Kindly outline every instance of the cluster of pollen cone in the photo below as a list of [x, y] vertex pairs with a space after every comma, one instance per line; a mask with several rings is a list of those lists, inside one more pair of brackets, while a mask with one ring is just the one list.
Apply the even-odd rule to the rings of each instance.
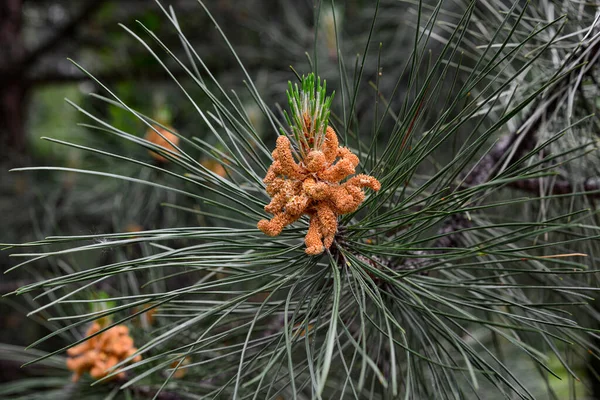
[[309, 227], [305, 238], [306, 254], [317, 255], [332, 245], [337, 229], [337, 216], [355, 211], [365, 198], [364, 188], [368, 187], [376, 191], [380, 189], [380, 182], [372, 176], [360, 174], [347, 178], [355, 173], [355, 169], [359, 163], [358, 157], [345, 147], [340, 147], [336, 133], [331, 127], [327, 126], [323, 140], [315, 140], [315, 134], [308, 116], [304, 115], [305, 125], [304, 135], [306, 140], [299, 144], [300, 149], [298, 162], [294, 159], [290, 140], [285, 136], [278, 137], [275, 149], [272, 153], [273, 161], [263, 181], [266, 185], [267, 192], [272, 199], [264, 210], [274, 215], [272, 219], [259, 221], [258, 228], [268, 236], [278, 236], [284, 228], [304, 215], [308, 215], [310, 219]]
[[[133, 355], [137, 350], [126, 326], [122, 325], [118, 325], [89, 339], [82, 343], [67, 350], [68, 357], [67, 364], [68, 369], [74, 371], [73, 381], [77, 381], [87, 371], [93, 378], [98, 379], [106, 376], [115, 365]], [[101, 326], [97, 323], [93, 323], [86, 333], [86, 337], [101, 331]], [[121, 379], [125, 377], [125, 372], [121, 372], [114, 377]], [[136, 362], [141, 360], [141, 356], [137, 355], [132, 361]]]

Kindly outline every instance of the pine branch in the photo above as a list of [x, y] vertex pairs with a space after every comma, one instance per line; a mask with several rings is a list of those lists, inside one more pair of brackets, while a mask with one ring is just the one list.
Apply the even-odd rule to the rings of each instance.
[[[165, 228], [136, 234], [134, 242], [127, 235], [82, 235], [73, 238], [55, 237], [34, 244], [56, 246], [59, 250], [42, 254], [61, 257], [64, 252], [62, 242], [84, 241], [66, 252], [93, 251], [125, 247], [139, 242], [156, 246], [149, 257], [125, 252], [125, 262], [112, 263], [112, 258], [101, 259], [98, 266], [78, 268], [26, 288], [25, 292], [55, 286], [60, 300], [40, 307], [34, 313], [53, 305], [71, 320], [71, 315], [93, 319], [101, 314], [89, 314], [84, 303], [97, 303], [105, 298], [64, 300], [81, 290], [92, 289], [93, 278], [104, 282], [107, 303], [115, 301], [109, 312], [113, 314], [138, 305], [135, 302], [159, 304], [166, 323], [138, 333], [147, 340], [140, 351], [147, 352], [139, 368], [163, 360], [169, 364], [175, 351], [179, 355], [182, 348], [202, 354], [198, 365], [207, 365], [211, 385], [201, 386], [191, 378], [174, 384], [175, 392], [156, 393], [160, 383], [145, 381], [148, 386], [138, 386], [132, 382], [125, 392], [139, 398], [182, 399], [189, 395], [200, 396], [199, 390], [215, 389], [207, 394], [214, 397], [224, 396], [234, 386], [233, 397], [273, 397], [314, 391], [324, 398], [339, 394], [338, 388], [344, 379], [341, 397], [349, 397], [351, 389], [356, 397], [399, 397], [406, 390], [406, 397], [430, 398], [430, 395], [464, 393], [453, 378], [469, 370], [475, 389], [477, 387], [476, 375], [485, 375], [495, 388], [521, 393], [519, 378], [514, 378], [499, 349], [487, 345], [488, 334], [506, 334], [524, 354], [531, 354], [527, 345], [539, 354], [549, 349], [530, 343], [533, 333], [547, 334], [550, 346], [563, 330], [576, 332], [567, 337], [583, 349], [590, 349], [571, 321], [567, 321], [551, 308], [553, 303], [529, 303], [538, 299], [527, 293], [538, 288], [524, 285], [506, 290], [502, 283], [470, 281], [471, 268], [456, 263], [446, 272], [450, 278], [439, 287], [434, 279], [419, 280], [412, 286], [386, 275], [387, 267], [422, 275], [439, 263], [480, 250], [464, 240], [472, 223], [464, 207], [483, 205], [484, 195], [507, 184], [503, 177], [520, 178], [514, 171], [518, 168], [531, 172], [537, 163], [530, 167], [519, 165], [527, 159], [547, 164], [538, 167], [545, 171], [555, 157], [544, 158], [537, 150], [548, 119], [562, 112], [563, 101], [576, 93], [586, 62], [596, 58], [595, 38], [574, 51], [549, 81], [548, 89], [537, 99], [523, 100], [521, 91], [516, 95], [519, 111], [523, 105], [532, 106], [517, 130], [500, 137], [493, 149], [454, 182], [465, 182], [460, 185], [451, 182], [455, 176], [437, 175], [427, 184], [440, 180], [435, 190], [425, 186], [401, 205], [381, 198], [372, 197], [382, 205], [389, 204], [389, 216], [378, 214], [376, 208], [364, 218], [365, 224], [348, 233], [341, 226], [325, 258], [340, 269], [321, 268], [320, 261], [301, 259], [288, 240], [294, 237], [290, 231], [281, 240], [256, 237], [254, 230], [226, 227]], [[239, 180], [232, 178], [232, 184], [210, 179], [214, 186], [203, 185], [211, 176], [187, 163], [188, 153], [174, 153], [172, 163], [198, 176], [200, 187], [212, 190], [236, 204], [223, 209], [228, 220], [232, 210], [246, 219], [255, 221], [263, 202], [253, 194], [264, 191], [260, 176], [256, 174], [252, 150], [263, 144], [258, 135], [250, 136], [228, 105], [208, 92], [218, 114], [218, 129], [231, 122], [230, 132], [248, 143], [248, 151], [223, 141], [223, 154], [231, 154], [230, 168], [239, 173]], [[430, 238], [425, 251], [417, 251], [402, 260], [393, 259], [393, 266], [388, 255], [405, 253], [405, 244], [389, 240], [389, 252], [385, 241], [360, 242], [373, 232], [383, 235], [393, 229], [402, 229], [414, 222], [406, 236], [438, 230], [439, 238]], [[170, 290], [165, 282], [164, 286], [151, 287], [151, 296], [118, 292], [147, 270], [157, 273], [149, 276], [151, 280], [141, 287], [179, 275], [171, 275], [171, 267], [185, 266], [181, 273], [202, 273], [206, 278]], [[430, 204], [435, 208], [438, 189], [449, 187], [462, 203], [453, 209], [445, 202], [444, 212], [439, 214], [425, 208]], [[490, 247], [523, 242], [540, 233], [535, 228], [537, 221], [523, 221], [525, 236], [507, 234], [507, 242], [491, 242]], [[394, 213], [411, 202], [412, 198], [430, 195], [422, 209], [402, 222]], [[88, 170], [95, 175], [119, 177], [136, 182], [166, 188], [156, 174], [144, 179]], [[471, 156], [482, 150], [499, 124], [496, 124], [469, 148]], [[544, 290], [566, 292], [554, 274], [545, 274]], [[484, 342], [472, 336], [478, 346], [466, 338], [477, 325], [487, 330]], [[537, 190], [561, 181], [559, 177], [539, 178]], [[419, 360], [404, 381], [400, 375], [409, 359]], [[101, 387], [116, 392], [126, 381], [105, 382]], [[83, 386], [56, 384], [74, 396]], [[505, 230], [489, 226], [490, 231], [483, 234], [493, 240]], [[559, 185], [559, 189], [580, 195], [577, 184]], [[194, 198], [210, 200], [215, 209], [221, 205], [218, 201], [173, 188]], [[409, 172], [423, 160], [419, 159], [397, 169]], [[583, 184], [589, 188], [600, 186], [599, 179], [590, 178]], [[399, 185], [389, 187], [391, 195], [403, 184], [402, 175], [393, 180]], [[360, 358], [363, 357], [360, 379], [365, 385], [355, 385]], [[125, 137], [107, 121], [106, 132]], [[306, 358], [302, 357], [300, 334], [305, 336]], [[485, 110], [490, 105], [489, 99], [479, 104], [477, 110]], [[515, 312], [509, 309], [515, 304], [525, 304], [521, 311]], [[64, 372], [64, 363], [58, 356], [53, 361]], [[461, 163], [461, 156], [455, 156], [449, 168]], [[269, 338], [254, 337], [260, 328]], [[573, 290], [588, 290], [573, 281]], [[298, 322], [301, 317], [306, 325], [302, 334]], [[534, 182], [522, 182], [523, 188], [533, 188]], [[77, 328], [82, 322], [72, 322], [66, 329]], [[33, 345], [36, 345], [55, 335], [56, 330]], [[269, 292], [268, 298], [254, 299], [254, 296]], [[471, 286], [471, 295], [458, 297]], [[79, 283], [90, 282], [80, 289], [72, 289]], [[521, 74], [508, 75], [518, 83]], [[408, 349], [406, 358], [397, 349]], [[395, 157], [381, 157], [383, 164]], [[124, 191], [123, 198], [137, 198]], [[289, 294], [283, 309], [283, 293]], [[349, 113], [355, 114], [355, 99]], [[374, 281], [380, 290], [370, 290]], [[416, 126], [414, 121], [408, 126], [408, 132]], [[45, 354], [46, 359], [62, 351]], [[505, 229], [516, 233], [521, 227]], [[25, 253], [27, 257], [37, 257], [36, 253]], [[437, 137], [446, 137], [442, 128]], [[473, 110], [464, 121], [477, 114]], [[474, 306], [475, 317], [467, 309]], [[175, 238], [176, 250], [169, 244]], [[246, 248], [252, 250], [246, 254], [239, 250]], [[476, 267], [478, 272], [485, 269], [485, 265]], [[117, 297], [108, 288], [114, 286]], [[500, 53], [494, 56], [494, 61], [503, 55]]]
[[[582, 75], [593, 76], [593, 71], [600, 58], [600, 37], [592, 35], [594, 39], [580, 46], [567, 57], [558, 73], [565, 70], [571, 71], [553, 84], [535, 101], [528, 115], [516, 129], [500, 138], [494, 147], [467, 173], [462, 175], [463, 183], [459, 190], [462, 190], [489, 182], [502, 169], [513, 165], [536, 146], [539, 131], [545, 126], [555, 112], [564, 102], [571, 91], [578, 91], [583, 80], [577, 78]], [[442, 236], [433, 243], [433, 247], [443, 249], [458, 247], [461, 242], [462, 230], [472, 225], [462, 214], [454, 214], [447, 219], [437, 233]], [[564, 180], [551, 181], [551, 177], [537, 179], [529, 179], [513, 182], [509, 186], [539, 194], [542, 187], [546, 189], [545, 195], [570, 194], [578, 191], [570, 181]], [[400, 264], [390, 266], [394, 269], [399, 270], [413, 269], [437, 261], [434, 257], [417, 257], [403, 260]], [[600, 177], [589, 177], [582, 184], [583, 192], [591, 192], [589, 196], [600, 197]], [[425, 255], [442, 255], [446, 250], [437, 250], [428, 252], [416, 252], [416, 256]], [[589, 33], [597, 33], [600, 29], [600, 21]]]

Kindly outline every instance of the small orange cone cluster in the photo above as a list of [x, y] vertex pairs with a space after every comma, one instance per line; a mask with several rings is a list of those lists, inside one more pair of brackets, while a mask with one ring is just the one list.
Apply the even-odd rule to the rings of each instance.
[[129, 223], [126, 227], [125, 229], [127, 233], [132, 233], [139, 232], [143, 231], [143, 227], [141, 225], [134, 223]]
[[[297, 164], [294, 159], [289, 139], [284, 136], [278, 137], [275, 149], [272, 154], [274, 160], [263, 181], [266, 185], [267, 192], [272, 199], [264, 210], [274, 215], [273, 219], [259, 221], [258, 228], [268, 236], [278, 236], [284, 227], [292, 223], [305, 214], [310, 217], [309, 229], [305, 239], [306, 248], [305, 252], [310, 255], [318, 255], [331, 246], [337, 230], [337, 216], [355, 211], [365, 198], [363, 188], [368, 187], [376, 191], [380, 189], [380, 182], [372, 176], [360, 174], [348, 179], [345, 183], [340, 182], [354, 173], [360, 159], [347, 148], [340, 147], [335, 131], [328, 125], [325, 135], [325, 139], [319, 148], [305, 149], [301, 153], [307, 155]], [[306, 137], [312, 139], [308, 131]], [[315, 143], [311, 139], [308, 143]]]
[[[179, 137], [165, 129], [164, 129], [159, 126], [155, 125], [154, 129], [148, 128], [145, 135], [145, 139], [152, 143], [156, 145], [172, 151], [177, 152], [177, 150], [171, 143], [177, 146], [179, 142]], [[168, 161], [165, 157], [155, 151], [149, 150], [149, 154], [156, 160], [159, 162], [164, 163]], [[160, 132], [160, 136], [156, 131]], [[168, 141], [164, 139], [168, 139]]]
[[227, 176], [227, 172], [223, 165], [217, 161], [213, 159], [205, 159], [201, 161], [201, 165], [213, 172], [221, 177], [225, 177]]
[[134, 325], [137, 326], [148, 327], [154, 324], [155, 320], [155, 315], [158, 309], [156, 308], [152, 308], [148, 307], [144, 309], [140, 307], [136, 307], [132, 310], [134, 314], [142, 311], [138, 316], [138, 317], [133, 320]]
[[[133, 345], [133, 340], [129, 335], [129, 329], [123, 325], [118, 325], [82, 343], [67, 350], [68, 358], [66, 363], [68, 369], [74, 371], [72, 379], [74, 383], [79, 380], [83, 373], [88, 372], [93, 378], [98, 379], [108, 375], [109, 369], [113, 367], [118, 363], [134, 354], [137, 350]], [[101, 325], [96, 322], [91, 325], [86, 333], [86, 337], [92, 335], [101, 330]], [[122, 380], [125, 376], [125, 371], [114, 376]], [[141, 356], [137, 355], [132, 361], [137, 362], [141, 360]]]
[[190, 364], [192, 359], [188, 356], [184, 357], [184, 361], [180, 363], [180, 360], [176, 360], [171, 363], [170, 366], [172, 368], [179, 368], [173, 373], [172, 377], [176, 379], [181, 379], [185, 377], [188, 371], [188, 368], [181, 368]]
[[300, 323], [299, 323], [294, 326], [295, 333], [296, 331], [297, 333], [299, 338], [303, 338], [306, 336], [307, 332], [309, 333], [313, 331], [314, 325], [312, 324], [308, 324], [308, 329], [306, 329], [304, 328], [304, 324]]

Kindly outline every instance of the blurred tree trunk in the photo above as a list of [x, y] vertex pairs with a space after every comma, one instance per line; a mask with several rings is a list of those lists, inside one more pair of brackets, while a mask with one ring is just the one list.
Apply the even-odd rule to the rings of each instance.
[[24, 56], [25, 50], [21, 34], [22, 22], [22, 12], [23, 0], [0, 0], [0, 148], [4, 149], [2, 153], [10, 151], [23, 152], [25, 147], [25, 100], [27, 87], [23, 72], [9, 70], [15, 60], [19, 60]]

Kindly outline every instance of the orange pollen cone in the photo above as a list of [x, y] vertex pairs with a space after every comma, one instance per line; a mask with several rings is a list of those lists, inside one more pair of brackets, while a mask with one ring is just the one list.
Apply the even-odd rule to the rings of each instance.
[[347, 148], [340, 147], [336, 133], [331, 127], [327, 127], [325, 140], [320, 149], [312, 149], [299, 164], [294, 160], [289, 139], [283, 135], [277, 139], [276, 148], [272, 154], [274, 160], [263, 181], [272, 200], [264, 209], [275, 216], [269, 220], [264, 219], [258, 222], [258, 228], [268, 236], [278, 236], [284, 227], [296, 221], [303, 215], [310, 215], [310, 224], [305, 240], [307, 255], [319, 255], [332, 245], [337, 229], [337, 216], [355, 211], [363, 201], [365, 197], [363, 189], [367, 187], [377, 192], [381, 186], [379, 181], [371, 176], [360, 174], [341, 182], [354, 173], [360, 159]]

